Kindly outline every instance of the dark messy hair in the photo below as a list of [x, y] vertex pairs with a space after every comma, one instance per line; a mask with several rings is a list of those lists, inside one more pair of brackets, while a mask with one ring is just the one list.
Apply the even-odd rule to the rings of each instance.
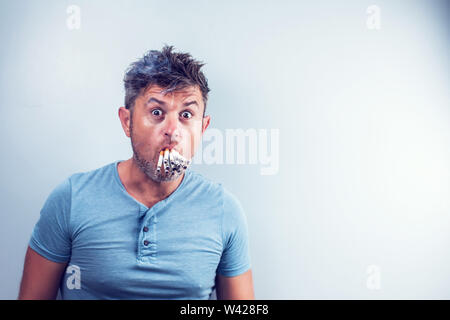
[[163, 94], [193, 86], [198, 86], [202, 94], [204, 106], [203, 116], [205, 116], [206, 107], [209, 89], [207, 80], [200, 68], [205, 64], [195, 60], [189, 53], [178, 53], [172, 52], [174, 46], [169, 46], [165, 45], [161, 51], [153, 50], [148, 51], [142, 58], [132, 63], [127, 70], [124, 77], [125, 97], [125, 107], [133, 113], [134, 106], [136, 98], [148, 88], [152, 85], [157, 85], [163, 88]]

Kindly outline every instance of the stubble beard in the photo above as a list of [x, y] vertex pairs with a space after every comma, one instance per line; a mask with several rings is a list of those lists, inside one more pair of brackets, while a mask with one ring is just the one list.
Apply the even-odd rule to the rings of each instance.
[[175, 171], [173, 175], [170, 171], [168, 175], [165, 174], [164, 170], [157, 171], [157, 163], [158, 159], [154, 159], [146, 160], [138, 150], [137, 145], [134, 138], [133, 131], [132, 120], [131, 118], [130, 125], [130, 134], [133, 153], [133, 161], [136, 163], [138, 167], [147, 177], [155, 182], [163, 182], [174, 181], [183, 174], [183, 170], [180, 172]]

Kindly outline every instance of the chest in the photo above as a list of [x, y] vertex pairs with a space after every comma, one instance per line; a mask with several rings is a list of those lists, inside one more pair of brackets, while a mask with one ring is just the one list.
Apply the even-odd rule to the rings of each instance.
[[204, 298], [213, 287], [217, 268], [221, 258], [223, 247], [219, 212], [206, 212], [195, 208], [172, 210], [155, 213], [152, 217], [114, 216], [106, 219], [95, 219], [86, 223], [73, 242], [71, 264], [80, 267], [82, 288], [105, 297], [141, 297], [146, 298], [166, 296], [171, 298], [180, 297]]

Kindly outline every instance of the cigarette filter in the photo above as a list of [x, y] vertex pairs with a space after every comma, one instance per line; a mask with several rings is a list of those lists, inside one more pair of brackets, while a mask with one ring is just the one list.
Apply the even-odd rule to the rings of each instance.
[[169, 153], [169, 166], [170, 170], [172, 173], [173, 176], [175, 173], [176, 164], [176, 160], [174, 156], [173, 150], [172, 149]]
[[160, 152], [157, 165], [157, 172], [159, 173], [161, 171], [161, 167], [163, 160], [163, 151], [160, 151]]
[[164, 161], [164, 167], [166, 174], [169, 172], [169, 151], [167, 147], [164, 151], [164, 158], [163, 163]]

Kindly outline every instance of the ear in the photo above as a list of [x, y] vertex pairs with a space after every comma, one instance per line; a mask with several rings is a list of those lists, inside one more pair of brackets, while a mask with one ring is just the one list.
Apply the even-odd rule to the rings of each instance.
[[202, 134], [203, 134], [209, 125], [210, 123], [210, 117], [209, 115], [204, 117], [203, 116], [202, 123]]
[[118, 113], [121, 123], [123, 129], [127, 137], [129, 137], [131, 136], [130, 131], [130, 110], [125, 108], [126, 107], [120, 107], [118, 111]]

